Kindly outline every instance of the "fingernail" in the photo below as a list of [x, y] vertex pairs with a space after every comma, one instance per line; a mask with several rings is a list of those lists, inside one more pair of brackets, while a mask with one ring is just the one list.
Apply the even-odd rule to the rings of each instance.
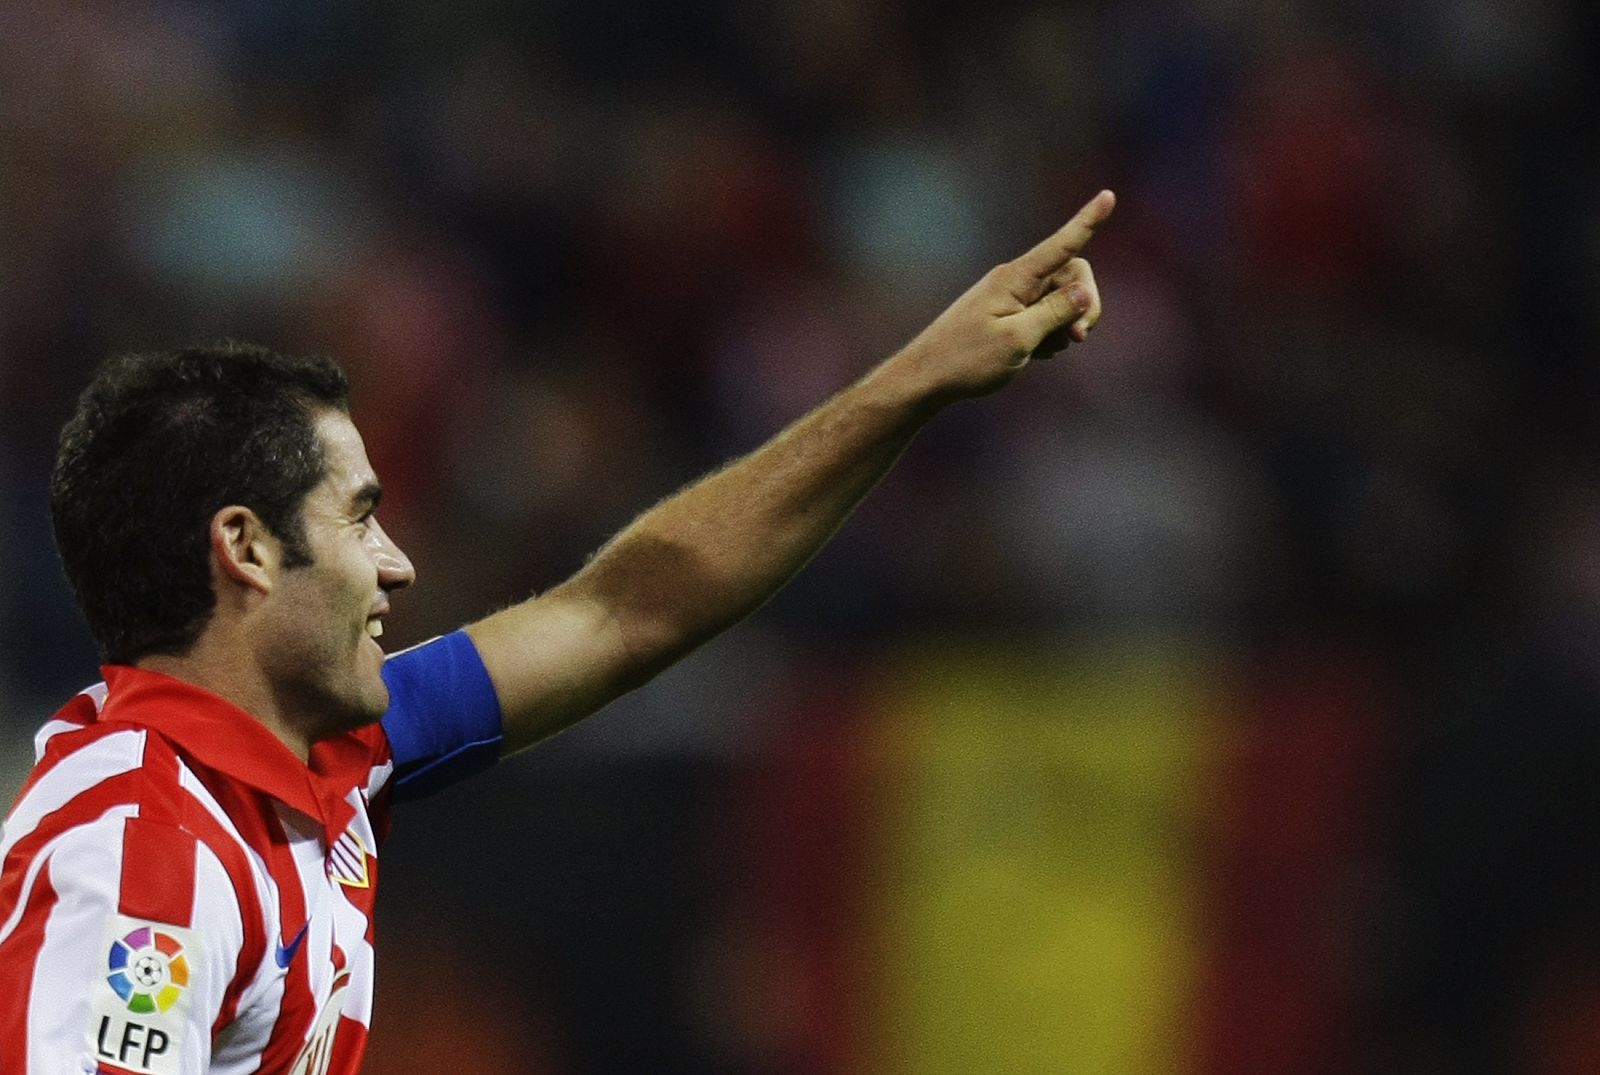
[[1089, 305], [1089, 298], [1084, 288], [1076, 285], [1069, 288], [1068, 293], [1068, 297], [1069, 301], [1075, 309], [1082, 311], [1087, 309]]

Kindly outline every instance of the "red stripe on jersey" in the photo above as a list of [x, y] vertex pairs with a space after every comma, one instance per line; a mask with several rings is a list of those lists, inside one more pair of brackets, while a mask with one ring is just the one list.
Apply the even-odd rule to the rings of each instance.
[[196, 865], [196, 838], [191, 834], [161, 823], [141, 818], [129, 818], [124, 826], [122, 870], [119, 889], [119, 913], [137, 919], [167, 923], [186, 928], [192, 924]]
[[[312, 1028], [316, 1014], [316, 1005], [309, 978], [309, 959], [296, 956], [287, 969], [279, 1014], [261, 1058], [261, 1071], [288, 1070], [305, 1044], [305, 1035]], [[280, 897], [281, 926], [286, 939], [291, 941], [308, 924], [303, 885], [287, 834], [275, 813], [267, 821], [270, 826], [270, 841], [252, 842], [253, 846], [267, 846], [269, 869], [277, 884]]]
[[119, 889], [119, 912], [127, 916], [187, 927], [192, 923], [195, 879], [195, 837], [181, 829], [189, 797], [180, 785], [178, 758], [170, 745], [161, 736], [147, 736], [142, 770], [147, 779], [140, 790], [140, 818], [127, 821], [124, 831], [122, 873]]
[[368, 806], [369, 822], [372, 828], [376, 844], [380, 847], [387, 841], [392, 827], [391, 801], [392, 797], [393, 779], [383, 785], [376, 798], [369, 801]]
[[148, 735], [143, 760], [143, 769], [149, 779], [147, 786], [142, 790], [140, 816], [145, 819], [181, 828], [190, 810], [192, 798], [181, 786], [179, 758], [171, 743], [162, 734]]
[[32, 892], [22, 920], [15, 932], [0, 945], [0, 993], [13, 1001], [0, 1015], [0, 1075], [27, 1075], [27, 1026], [35, 967], [43, 942], [46, 923], [58, 898], [49, 877], [47, 862]]
[[341, 1015], [328, 1075], [358, 1075], [367, 1044], [368, 1028], [358, 1021]]

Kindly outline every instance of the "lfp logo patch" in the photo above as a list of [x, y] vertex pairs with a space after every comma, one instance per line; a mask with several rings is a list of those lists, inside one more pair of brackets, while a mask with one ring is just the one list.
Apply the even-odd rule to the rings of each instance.
[[170, 934], [147, 925], [133, 930], [111, 944], [108, 959], [108, 984], [127, 1006], [128, 1011], [138, 1015], [165, 1012], [173, 1007], [189, 984], [190, 972], [182, 944]]
[[117, 914], [108, 917], [103, 940], [107, 964], [91, 992], [87, 1046], [103, 1068], [134, 1075], [181, 1075], [191, 1007], [204, 982], [205, 943], [202, 933], [165, 923], [155, 923]]

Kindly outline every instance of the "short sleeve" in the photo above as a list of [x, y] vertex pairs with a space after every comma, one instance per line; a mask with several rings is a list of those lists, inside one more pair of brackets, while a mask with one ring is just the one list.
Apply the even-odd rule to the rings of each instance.
[[385, 664], [382, 673], [391, 695], [390, 705], [381, 723], [390, 744], [395, 768], [390, 790], [395, 802], [420, 798], [492, 766], [499, 756], [503, 737], [499, 702], [486, 668], [468, 634], [459, 630], [392, 656]]
[[129, 903], [129, 831], [140, 821], [113, 814], [69, 831], [44, 855], [22, 918], [3, 945], [8, 979], [6, 1024], [25, 1023], [25, 1030], [6, 1046], [16, 1054], [0, 1057], [0, 1071], [113, 1071], [149, 1075], [198, 1075], [210, 1069], [212, 1029], [237, 960], [241, 938], [238, 913], [226, 875], [206, 848], [172, 829], [173, 840], [143, 842], [144, 850], [159, 847], [178, 858], [137, 864], [140, 876], [160, 869], [191, 877], [194, 904], [180, 915], [147, 916]]

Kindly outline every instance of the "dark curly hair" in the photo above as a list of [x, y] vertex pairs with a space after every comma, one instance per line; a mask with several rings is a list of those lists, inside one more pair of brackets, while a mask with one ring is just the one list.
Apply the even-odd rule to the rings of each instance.
[[83, 613], [106, 661], [125, 664], [149, 653], [185, 653], [208, 622], [216, 604], [209, 569], [209, 521], [218, 510], [233, 503], [249, 507], [284, 544], [289, 567], [310, 563], [301, 513], [304, 497], [325, 475], [326, 461], [314, 424], [318, 410], [348, 411], [348, 382], [342, 370], [327, 357], [288, 357], [257, 345], [227, 341], [214, 346], [116, 356], [104, 363], [78, 401], [76, 412], [63, 429], [51, 487], [51, 511], [57, 547]]

